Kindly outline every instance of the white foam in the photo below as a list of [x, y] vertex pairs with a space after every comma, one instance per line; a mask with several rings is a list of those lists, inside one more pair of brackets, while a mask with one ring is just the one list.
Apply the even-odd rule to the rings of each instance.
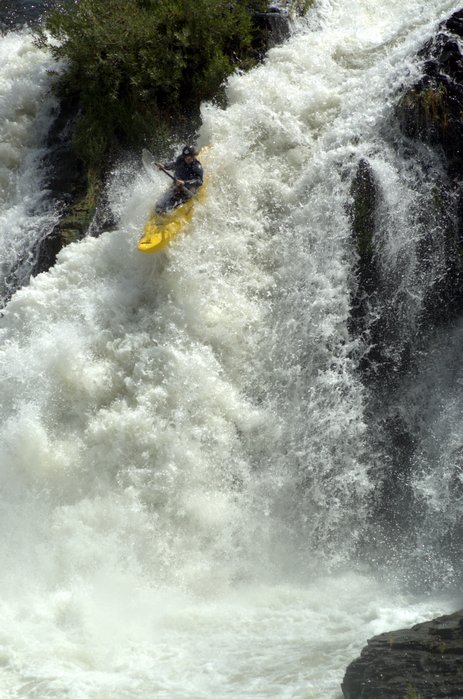
[[338, 699], [343, 670], [371, 634], [424, 619], [451, 608], [449, 599], [413, 599], [376, 583], [372, 571], [348, 572], [351, 553], [365, 524], [369, 492], [369, 447], [365, 436], [363, 390], [355, 371], [355, 348], [347, 331], [352, 260], [346, 209], [350, 178], [362, 153], [380, 148], [379, 130], [395, 90], [417, 70], [409, 58], [453, 4], [447, 1], [419, 2], [327, 0], [316, 5], [314, 17], [252, 73], [231, 78], [227, 110], [204, 104], [201, 143], [213, 144], [205, 162], [210, 177], [208, 198], [187, 232], [161, 256], [140, 255], [135, 244], [151, 204], [165, 186], [160, 172], [152, 182], [140, 171], [123, 190], [115, 173], [112, 205], [121, 217], [119, 230], [69, 246], [60, 254], [58, 264], [13, 296], [0, 323], [1, 486], [3, 491], [0, 590], [1, 689], [28, 697], [86, 699], [167, 697], [192, 698], [306, 697]]
[[35, 47], [29, 30], [4, 34], [0, 41], [0, 255], [0, 302], [8, 297], [15, 287], [27, 282], [33, 262], [33, 246], [50, 231], [58, 217], [44, 191], [44, 181], [45, 175], [41, 161], [44, 154], [44, 140], [57, 107], [56, 99], [50, 94], [51, 79], [48, 71], [57, 67], [48, 53]]

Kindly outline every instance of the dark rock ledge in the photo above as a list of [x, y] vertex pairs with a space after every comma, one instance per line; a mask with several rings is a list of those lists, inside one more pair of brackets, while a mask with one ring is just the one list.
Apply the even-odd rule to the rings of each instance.
[[453, 614], [440, 617], [432, 621], [419, 624], [411, 628], [381, 634], [370, 639], [359, 657], [348, 666], [342, 685], [342, 689], [345, 699], [463, 699], [463, 610]]

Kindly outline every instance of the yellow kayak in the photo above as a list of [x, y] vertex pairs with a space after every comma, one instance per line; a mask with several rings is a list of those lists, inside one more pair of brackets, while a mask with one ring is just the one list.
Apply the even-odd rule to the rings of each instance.
[[138, 250], [147, 253], [154, 253], [162, 250], [182, 231], [192, 218], [195, 205], [205, 199], [206, 195], [205, 183], [203, 184], [195, 195], [190, 199], [171, 211], [161, 214], [153, 213], [145, 225], [143, 235], [138, 242]]

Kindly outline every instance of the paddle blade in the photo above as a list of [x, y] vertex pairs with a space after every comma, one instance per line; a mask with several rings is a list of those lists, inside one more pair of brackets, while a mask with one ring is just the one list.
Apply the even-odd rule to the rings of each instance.
[[142, 163], [146, 171], [151, 178], [154, 174], [156, 169], [156, 164], [155, 159], [152, 153], [146, 149], [142, 149]]

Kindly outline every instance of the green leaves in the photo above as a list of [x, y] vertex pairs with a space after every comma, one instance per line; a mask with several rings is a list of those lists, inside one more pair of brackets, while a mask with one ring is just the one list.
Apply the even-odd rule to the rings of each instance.
[[137, 145], [141, 144], [153, 130], [161, 115], [166, 118], [197, 110], [200, 101], [214, 96], [228, 74], [244, 62], [249, 63], [253, 35], [252, 20], [248, 8], [251, 3], [254, 10], [264, 10], [267, 4], [261, 0], [236, 0], [232, 3], [220, 0], [89, 0], [78, 0], [51, 12], [37, 38], [38, 43], [48, 46], [57, 59], [66, 59], [68, 67], [58, 88], [78, 100], [81, 111], [80, 121], [75, 136], [78, 153], [86, 163], [93, 166], [103, 159], [114, 141]]

